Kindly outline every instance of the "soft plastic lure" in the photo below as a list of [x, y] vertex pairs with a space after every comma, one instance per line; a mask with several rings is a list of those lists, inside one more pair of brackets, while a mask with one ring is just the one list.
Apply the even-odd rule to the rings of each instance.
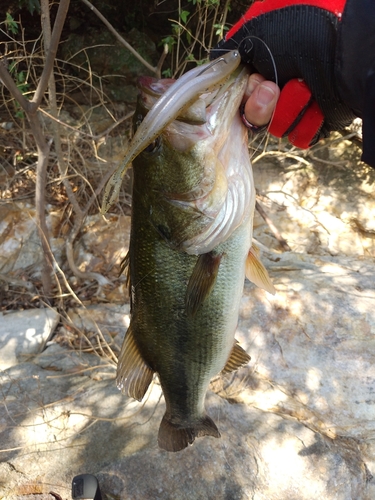
[[241, 59], [238, 51], [234, 50], [221, 57], [204, 65], [196, 67], [182, 76], [160, 97], [139, 126], [119, 167], [108, 182], [104, 194], [101, 212], [106, 213], [112, 204], [117, 200], [123, 177], [129, 165], [134, 159], [138, 155], [159, 136], [163, 129], [179, 116], [183, 109], [189, 105], [202, 94], [210, 90], [231, 74], [240, 65]]

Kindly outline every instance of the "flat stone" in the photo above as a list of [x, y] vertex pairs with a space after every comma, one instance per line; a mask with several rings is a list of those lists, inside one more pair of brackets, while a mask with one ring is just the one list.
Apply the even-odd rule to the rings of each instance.
[[[114, 368], [96, 367], [95, 371], [106, 370], [109, 377], [102, 380], [89, 378], [86, 374], [59, 372], [55, 368], [43, 369], [32, 363], [25, 363], [9, 369], [3, 374], [2, 389], [7, 410], [0, 417], [0, 441], [2, 445], [2, 463], [0, 469], [0, 495], [13, 499], [31, 485], [38, 485], [40, 494], [46, 494], [51, 490], [69, 499], [72, 477], [83, 472], [97, 475], [102, 492], [121, 499], [147, 500], [151, 498], [185, 500], [206, 498], [272, 500], [309, 499], [323, 498], [327, 500], [368, 500], [368, 475], [357, 443], [350, 440], [331, 440], [298, 422], [242, 404], [232, 404], [210, 391], [207, 398], [208, 412], [218, 425], [222, 435], [221, 439], [199, 438], [192, 447], [176, 454], [167, 453], [157, 448], [157, 431], [166, 406], [160, 400], [161, 392], [159, 384], [154, 384], [143, 403], [137, 403], [122, 395], [114, 385]], [[94, 356], [86, 354], [82, 357], [89, 362]]]
[[29, 309], [31, 310], [18, 311], [5, 314], [0, 312], [0, 366], [2, 370], [17, 364], [21, 360], [28, 356], [37, 354], [43, 348], [58, 324], [59, 320], [59, 313], [54, 309]]

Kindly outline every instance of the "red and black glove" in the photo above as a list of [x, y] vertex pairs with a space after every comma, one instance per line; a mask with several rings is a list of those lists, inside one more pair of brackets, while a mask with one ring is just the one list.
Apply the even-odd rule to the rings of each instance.
[[255, 0], [241, 20], [236, 23], [226, 36], [211, 52], [212, 60], [229, 50], [238, 49], [243, 61], [251, 66], [253, 72], [259, 73], [268, 80], [276, 81], [282, 90], [273, 118], [268, 128], [271, 133], [279, 137], [287, 136], [294, 145], [304, 148], [311, 146], [334, 130], [339, 130], [348, 125], [357, 116], [363, 118], [363, 160], [375, 168], [375, 0]]

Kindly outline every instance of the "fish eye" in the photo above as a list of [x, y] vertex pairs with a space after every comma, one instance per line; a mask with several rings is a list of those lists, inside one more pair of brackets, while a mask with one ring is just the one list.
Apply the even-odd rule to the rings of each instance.
[[161, 144], [161, 140], [160, 137], [157, 137], [154, 141], [149, 144], [144, 150], [145, 151], [148, 153], [154, 153], [159, 150]]

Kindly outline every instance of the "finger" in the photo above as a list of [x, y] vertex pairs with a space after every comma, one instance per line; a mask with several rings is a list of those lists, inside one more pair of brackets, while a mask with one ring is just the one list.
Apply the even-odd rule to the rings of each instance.
[[247, 100], [251, 95], [259, 84], [265, 82], [265, 78], [260, 74], [254, 73], [249, 76], [247, 85], [246, 90], [244, 96], [244, 101], [248, 101]]
[[256, 126], [261, 126], [266, 125], [270, 121], [280, 94], [280, 88], [273, 82], [267, 81], [260, 75], [254, 74], [250, 76], [247, 90], [244, 97], [249, 96], [245, 104], [244, 111], [247, 121]]

